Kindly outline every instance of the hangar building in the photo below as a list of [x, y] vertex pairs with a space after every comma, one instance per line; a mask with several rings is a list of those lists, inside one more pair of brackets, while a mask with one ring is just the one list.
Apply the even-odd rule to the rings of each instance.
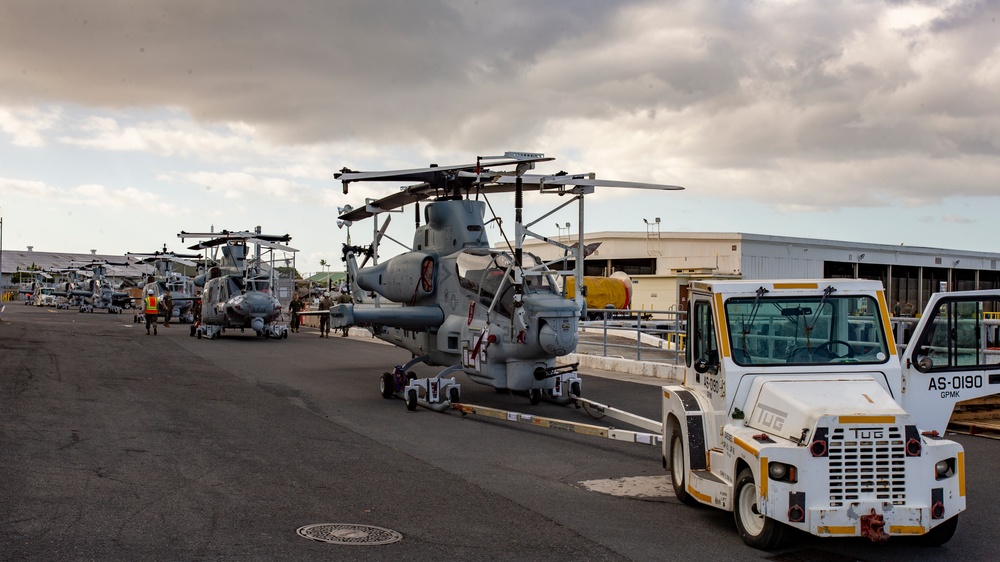
[[[932, 292], [948, 290], [1000, 289], [1000, 253], [776, 236], [742, 233], [649, 232], [599, 232], [585, 235], [584, 244], [601, 243], [585, 260], [585, 275], [601, 276], [622, 270], [632, 278], [633, 288], [632, 308], [658, 311], [675, 310], [686, 305], [688, 281], [700, 279], [864, 278], [882, 281], [890, 306], [911, 304], [920, 311]], [[524, 241], [524, 249], [548, 261], [559, 257], [561, 249], [530, 238]], [[576, 240], [568, 236], [559, 236], [560, 243], [569, 244]], [[569, 260], [567, 268], [573, 268], [573, 260]]]

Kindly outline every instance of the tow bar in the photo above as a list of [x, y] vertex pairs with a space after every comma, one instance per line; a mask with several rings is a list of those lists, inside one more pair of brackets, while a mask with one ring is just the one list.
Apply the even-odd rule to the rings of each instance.
[[586, 424], [475, 405], [455, 403], [451, 407], [465, 415], [476, 415], [518, 423], [523, 423], [545, 428], [556, 429], [584, 435], [654, 446], [660, 445], [662, 441], [662, 423], [572, 395], [573, 401], [579, 406], [589, 411], [594, 410], [608, 416], [654, 432], [650, 433]]

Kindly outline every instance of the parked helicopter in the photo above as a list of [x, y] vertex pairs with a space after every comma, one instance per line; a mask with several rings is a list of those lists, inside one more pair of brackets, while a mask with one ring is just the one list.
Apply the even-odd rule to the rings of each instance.
[[[274, 251], [294, 252], [298, 250], [281, 244], [291, 241], [290, 235], [262, 235], [258, 226], [255, 231], [192, 233], [182, 231], [178, 236], [183, 241], [188, 238], [207, 238], [207, 240], [188, 248], [194, 250], [212, 250], [213, 254], [211, 261], [215, 263], [193, 281], [195, 285], [203, 288], [201, 314], [191, 329], [190, 335], [215, 339], [227, 329], [252, 329], [258, 336], [270, 338], [288, 338], [288, 326], [278, 323], [282, 316], [282, 307], [272, 290], [275, 280]], [[248, 257], [248, 244], [253, 246], [254, 254]]]
[[25, 296], [24, 305], [49, 306], [51, 298], [51, 306], [55, 306], [55, 288], [52, 282], [54, 278], [47, 272], [39, 270], [33, 270], [29, 272], [32, 278], [31, 282], [20, 282], [17, 294]]
[[[522, 239], [529, 235], [554, 244], [575, 257], [576, 286], [582, 286], [583, 244], [582, 219], [578, 243], [571, 247], [531, 232], [522, 220], [523, 190], [528, 186], [540, 192], [573, 196], [546, 216], [575, 201], [583, 217], [583, 197], [599, 186], [676, 190], [682, 187], [655, 184], [598, 180], [591, 174], [525, 175], [538, 162], [554, 160], [541, 154], [507, 152], [502, 156], [477, 158], [475, 164], [380, 172], [356, 172], [345, 168], [337, 175], [346, 194], [351, 181], [420, 181], [358, 209], [344, 208], [337, 225], [344, 225], [434, 197], [423, 209], [424, 225], [418, 224], [411, 249], [380, 264], [364, 267], [369, 258], [377, 261], [377, 244], [384, 230], [375, 229], [372, 247], [343, 246], [354, 304], [340, 304], [330, 309], [331, 327], [367, 326], [375, 336], [410, 351], [415, 358], [380, 377], [380, 393], [386, 398], [401, 396], [411, 411], [419, 404], [439, 411], [460, 400], [460, 384], [450, 374], [462, 370], [472, 381], [503, 390], [527, 393], [532, 405], [543, 399], [565, 404], [581, 394], [582, 384], [574, 365], [556, 366], [556, 357], [574, 352], [577, 342], [577, 321], [586, 313], [583, 294], [570, 301], [556, 290], [555, 276], [570, 273], [549, 268], [565, 258], [546, 263], [521, 251]], [[515, 192], [515, 237], [511, 253], [492, 249], [485, 233], [486, 194]], [[408, 369], [420, 362], [446, 368], [433, 378], [417, 379]], [[514, 171], [492, 171], [483, 166], [515, 167]], [[397, 305], [382, 306], [379, 296]], [[356, 264], [359, 253], [366, 256], [360, 267]]]
[[110, 262], [106, 260], [94, 260], [90, 262], [79, 262], [71, 261], [70, 265], [92, 272], [93, 276], [89, 281], [82, 282], [79, 288], [73, 289], [68, 292], [70, 296], [83, 298], [78, 309], [80, 313], [87, 312], [92, 313], [95, 309], [104, 309], [113, 314], [121, 314], [124, 308], [131, 307], [131, 295], [126, 292], [119, 291], [114, 288], [106, 277], [107, 273], [107, 266], [129, 266], [128, 261], [122, 262]]
[[[170, 293], [174, 308], [169, 312], [171, 320], [175, 316], [180, 323], [195, 323], [194, 313], [193, 315], [194, 303], [199, 298], [194, 295], [194, 282], [190, 277], [174, 270], [174, 264], [197, 269], [199, 265], [195, 260], [199, 260], [202, 256], [198, 254], [180, 254], [168, 252], [165, 243], [162, 252], [158, 251], [151, 253], [127, 253], [126, 257], [135, 258], [137, 263], [151, 264], [154, 270], [152, 275], [148, 277], [147, 282], [143, 288], [142, 294], [147, 296], [149, 290], [153, 290], [154, 295], [160, 303], [164, 295]], [[137, 323], [142, 321], [141, 309], [134, 319]]]

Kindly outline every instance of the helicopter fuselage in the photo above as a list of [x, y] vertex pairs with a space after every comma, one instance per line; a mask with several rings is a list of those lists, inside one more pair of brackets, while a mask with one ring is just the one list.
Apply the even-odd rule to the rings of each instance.
[[391, 306], [367, 307], [348, 304], [336, 306], [331, 312], [333, 327], [354, 324], [370, 327], [376, 337], [404, 348], [431, 365], [460, 367], [473, 381], [499, 388], [520, 391], [551, 388], [556, 384], [551, 374], [557, 357], [573, 352], [576, 348], [578, 311], [576, 303], [559, 295], [552, 277], [542, 272], [526, 273], [520, 285], [515, 278], [518, 270], [511, 255], [490, 249], [483, 230], [484, 203], [465, 200], [446, 200], [426, 206], [427, 224], [416, 229], [414, 250], [392, 258], [379, 265], [357, 270], [356, 286], [364, 291], [373, 292], [397, 304]]

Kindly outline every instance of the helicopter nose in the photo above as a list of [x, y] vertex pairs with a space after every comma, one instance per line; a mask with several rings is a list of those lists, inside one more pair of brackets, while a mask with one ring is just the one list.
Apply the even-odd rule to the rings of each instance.
[[560, 317], [543, 319], [539, 329], [539, 343], [543, 349], [557, 356], [563, 356], [575, 351], [578, 339], [578, 332], [575, 318]]

